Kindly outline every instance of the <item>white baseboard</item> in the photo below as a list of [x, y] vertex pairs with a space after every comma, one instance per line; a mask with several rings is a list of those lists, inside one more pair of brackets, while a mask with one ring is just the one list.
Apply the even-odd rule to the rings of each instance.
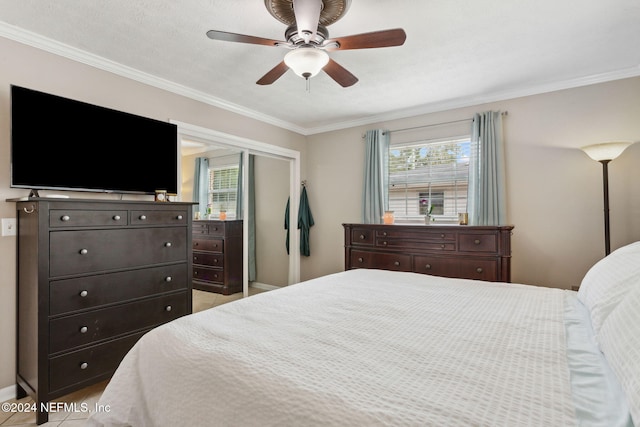
[[249, 285], [249, 287], [253, 287], [258, 289], [267, 290], [275, 290], [280, 288], [281, 287], [266, 284], [258, 282], [251, 282]]
[[15, 399], [17, 395], [16, 385], [13, 385], [0, 389], [0, 402], [4, 402], [13, 399]]

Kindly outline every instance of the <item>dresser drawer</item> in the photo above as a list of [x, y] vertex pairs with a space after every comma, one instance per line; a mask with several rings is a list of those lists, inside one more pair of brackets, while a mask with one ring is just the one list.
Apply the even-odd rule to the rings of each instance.
[[165, 228], [64, 231], [50, 232], [50, 276], [53, 277], [134, 267], [187, 260], [187, 227], [169, 227]]
[[356, 245], [362, 245], [373, 246], [375, 234], [374, 234], [373, 230], [366, 229], [362, 228], [354, 228], [351, 232], [351, 244]]
[[351, 266], [355, 268], [370, 268], [400, 271], [411, 271], [411, 256], [404, 254], [370, 252], [353, 250], [351, 253]]
[[494, 253], [498, 252], [498, 236], [495, 234], [461, 234], [459, 236], [459, 250], [462, 252], [475, 252]]
[[128, 300], [187, 288], [187, 262], [181, 264], [132, 270], [124, 272], [103, 274], [77, 278], [51, 281], [49, 290], [50, 296], [49, 306], [51, 316]]
[[193, 265], [205, 265], [213, 267], [218, 267], [223, 268], [224, 264], [224, 254], [220, 253], [193, 252]]
[[207, 235], [208, 233], [208, 225], [205, 223], [199, 223], [198, 221], [194, 221], [192, 224], [192, 232], [195, 238], [198, 235]]
[[225, 224], [223, 223], [210, 223], [208, 226], [208, 232], [210, 236], [221, 237], [225, 235]]
[[224, 273], [222, 269], [218, 269], [206, 267], [198, 266], [193, 266], [193, 280], [205, 281], [215, 283], [224, 283]]
[[106, 377], [112, 374], [126, 354], [146, 331], [143, 331], [106, 343], [73, 352], [62, 356], [54, 357], [49, 360], [49, 393], [85, 382], [89, 384], [98, 377]]
[[112, 227], [124, 226], [128, 224], [128, 212], [125, 210], [76, 210], [68, 209], [60, 210], [56, 209], [50, 211], [49, 224], [51, 228], [62, 227], [79, 227], [102, 226], [114, 226]]
[[491, 281], [497, 280], [498, 274], [498, 261], [494, 259], [467, 259], [452, 257], [416, 256], [414, 258], [413, 272], [438, 276]]
[[186, 291], [175, 294], [137, 301], [56, 319], [50, 321], [49, 337], [50, 347], [50, 353], [55, 353], [109, 338], [124, 334], [130, 331], [149, 328], [184, 315], [188, 312]]
[[193, 238], [193, 250], [200, 251], [219, 252], [223, 252], [223, 239], [203, 239]]
[[425, 226], [421, 227], [419, 235], [415, 230], [408, 229], [401, 226], [397, 226], [395, 227], [389, 227], [388, 229], [380, 230], [376, 230], [376, 238], [406, 240], [417, 240], [421, 242], [429, 242], [433, 243], [448, 242], [446, 241], [455, 243], [456, 238], [456, 234], [453, 232], [430, 229], [430, 226]]
[[139, 226], [152, 225], [186, 225], [188, 220], [188, 210], [132, 210], [131, 213], [130, 224]]
[[393, 249], [406, 250], [410, 249], [417, 250], [440, 251], [456, 251], [456, 246], [455, 242], [447, 241], [438, 241], [440, 242], [428, 241], [405, 240], [394, 238], [387, 238], [381, 237], [376, 239], [376, 245], [377, 247]]

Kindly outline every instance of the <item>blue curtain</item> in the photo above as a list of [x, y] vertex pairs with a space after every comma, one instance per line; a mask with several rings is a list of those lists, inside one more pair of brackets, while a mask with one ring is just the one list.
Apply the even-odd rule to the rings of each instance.
[[389, 133], [381, 129], [367, 131], [365, 137], [365, 146], [364, 181], [362, 201], [362, 223], [381, 223], [384, 211], [388, 209], [388, 178], [389, 172], [388, 168], [389, 146], [390, 142]]
[[489, 111], [475, 114], [472, 125], [471, 146], [469, 173], [468, 201], [469, 225], [504, 225], [506, 221], [505, 159], [502, 126], [502, 112]]
[[[248, 182], [248, 227], [248, 281], [252, 282], [256, 280], [256, 237], [255, 214], [255, 200], [254, 155], [250, 154], [247, 168]], [[244, 158], [243, 153], [240, 153], [238, 177], [237, 202], [236, 209], [238, 219], [244, 218], [243, 207], [243, 194], [245, 190], [242, 185], [242, 179], [244, 167]]]
[[205, 218], [208, 201], [208, 181], [209, 163], [208, 158], [199, 157], [195, 159], [193, 194], [193, 201], [198, 203], [196, 210], [200, 212], [201, 218]]

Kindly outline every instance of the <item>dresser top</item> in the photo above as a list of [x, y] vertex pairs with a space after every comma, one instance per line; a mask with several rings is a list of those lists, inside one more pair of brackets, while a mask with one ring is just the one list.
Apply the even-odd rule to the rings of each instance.
[[13, 202], [17, 203], [22, 202], [38, 202], [61, 203], [84, 203], [107, 204], [122, 204], [141, 205], [139, 204], [148, 205], [160, 205], [169, 206], [173, 205], [180, 206], [195, 205], [195, 202], [158, 202], [151, 200], [125, 200], [103, 199], [86, 199], [74, 198], [52, 197], [32, 197], [34, 198], [25, 197], [23, 198], [6, 199], [7, 202]]
[[353, 223], [343, 223], [342, 226], [352, 228], [356, 227], [377, 228], [381, 229], [386, 228], [420, 229], [445, 230], [449, 230], [454, 229], [459, 230], [463, 230], [467, 229], [472, 230], [511, 230], [515, 227], [511, 225], [481, 226], [462, 225], [454, 224], [437, 224], [439, 225], [431, 224], [375, 224]]

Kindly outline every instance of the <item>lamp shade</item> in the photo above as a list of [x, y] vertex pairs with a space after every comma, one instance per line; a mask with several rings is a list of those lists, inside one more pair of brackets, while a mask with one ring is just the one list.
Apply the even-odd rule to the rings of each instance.
[[627, 142], [606, 142], [608, 143], [603, 143], [586, 146], [581, 148], [588, 156], [597, 161], [603, 161], [612, 160], [618, 157], [626, 148], [633, 143]]
[[286, 53], [284, 60], [285, 64], [298, 75], [306, 79], [314, 76], [319, 73], [322, 69], [329, 61], [329, 56], [325, 51], [310, 47], [301, 47]]

